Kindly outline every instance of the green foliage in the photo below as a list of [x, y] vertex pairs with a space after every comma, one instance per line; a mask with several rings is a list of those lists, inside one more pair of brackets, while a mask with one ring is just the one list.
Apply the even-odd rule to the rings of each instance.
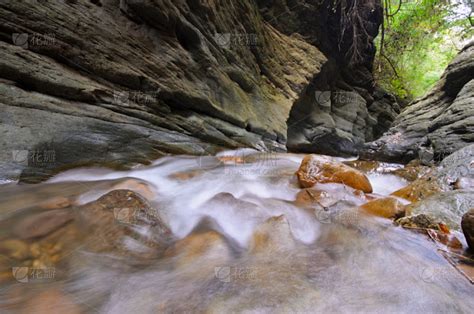
[[[465, 40], [473, 36], [472, 18], [472, 8], [461, 2], [456, 3], [439, 0], [413, 0], [400, 3], [396, 0], [394, 4], [387, 0], [383, 0], [385, 4], [384, 31], [382, 48], [382, 36], [378, 36], [376, 44], [379, 52], [376, 57], [375, 68], [375, 75], [378, 82], [381, 86], [402, 98], [409, 100], [421, 96], [431, 88], [440, 77], [447, 65], [462, 47]], [[472, 0], [463, 0], [467, 2]]]

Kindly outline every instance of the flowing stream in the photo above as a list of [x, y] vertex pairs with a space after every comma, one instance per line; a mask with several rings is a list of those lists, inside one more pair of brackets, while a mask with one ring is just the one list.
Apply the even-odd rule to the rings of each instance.
[[[356, 207], [365, 202], [348, 187], [337, 184], [321, 184], [317, 187], [326, 193], [329, 210], [318, 208], [304, 208], [295, 201], [300, 190], [294, 175], [304, 156], [291, 154], [259, 154], [251, 150], [237, 150], [204, 157], [178, 156], [164, 157], [147, 166], [141, 166], [129, 171], [115, 171], [103, 169], [77, 169], [64, 172], [41, 184], [33, 185], [0, 184], [0, 240], [15, 238], [17, 223], [42, 210], [37, 205], [64, 198], [74, 200], [68, 208], [71, 212], [116, 188], [129, 188], [143, 194], [156, 210], [156, 214], [169, 226], [175, 242], [194, 234], [193, 240], [176, 246], [173, 252], [142, 264], [129, 263], [128, 257], [118, 256], [112, 252], [100, 253], [89, 250], [82, 236], [67, 242], [70, 249], [55, 266], [56, 276], [42, 282], [0, 281], [0, 311], [7, 313], [34, 311], [34, 296], [50, 290], [61, 291], [55, 302], [70, 303], [64, 312], [111, 313], [172, 313], [191, 312], [226, 313], [237, 312], [260, 313], [328, 312], [332, 313], [379, 312], [471, 313], [474, 306], [474, 287], [443, 257], [435, 243], [423, 235], [394, 226], [391, 220], [360, 214]], [[376, 170], [368, 175], [376, 194], [386, 195], [408, 184], [405, 179]], [[122, 239], [130, 251], [141, 251], [135, 242]], [[126, 228], [138, 230], [131, 222]], [[384, 165], [388, 169], [397, 165]]]

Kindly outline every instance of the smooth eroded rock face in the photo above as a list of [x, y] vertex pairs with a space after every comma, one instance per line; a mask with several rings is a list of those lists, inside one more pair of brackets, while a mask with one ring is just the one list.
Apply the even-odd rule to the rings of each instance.
[[359, 171], [341, 163], [337, 163], [327, 158], [314, 155], [307, 155], [303, 160], [296, 174], [299, 182], [302, 187], [305, 188], [311, 187], [318, 183], [337, 183], [344, 184], [358, 190], [368, 193], [372, 193], [372, 187], [367, 177]]
[[298, 95], [321, 68], [327, 58], [316, 48], [301, 37], [282, 33], [262, 19], [256, 0], [209, 2], [183, 1], [108, 1], [94, 2], [86, 0], [70, 1], [7, 1], [0, 3], [1, 42], [0, 48], [0, 170], [6, 177], [17, 179], [20, 173], [23, 182], [37, 182], [62, 169], [84, 165], [103, 165], [115, 168], [126, 168], [138, 163], [146, 163], [166, 153], [209, 154], [224, 148], [252, 147], [262, 150], [285, 150], [287, 117]]
[[467, 213], [463, 215], [461, 224], [463, 232], [465, 236], [467, 242], [471, 250], [474, 250], [474, 209], [470, 209]]
[[439, 160], [452, 153], [474, 142], [474, 42], [470, 42], [457, 56], [446, 69], [441, 79], [428, 94], [408, 105], [395, 120], [393, 126], [380, 139], [366, 145], [363, 151], [364, 158], [401, 162], [407, 162], [413, 159], [429, 157]]

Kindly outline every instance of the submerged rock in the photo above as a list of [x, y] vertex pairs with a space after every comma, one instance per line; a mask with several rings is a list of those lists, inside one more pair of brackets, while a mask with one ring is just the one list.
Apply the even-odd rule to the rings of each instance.
[[428, 174], [431, 168], [423, 165], [421, 163], [419, 160], [414, 160], [403, 167], [395, 170], [392, 173], [407, 180], [407, 181], [412, 182]]
[[144, 181], [132, 178], [128, 178], [123, 180], [113, 186], [113, 190], [130, 190], [141, 195], [147, 199], [152, 200], [157, 195], [153, 192], [152, 188], [149, 183], [148, 183]]
[[327, 218], [331, 215], [331, 212], [357, 207], [373, 198], [369, 195], [365, 195], [362, 191], [353, 189], [349, 187], [338, 184], [321, 184], [316, 187], [303, 189], [297, 194], [294, 203], [297, 207], [313, 210], [319, 220]]
[[345, 161], [342, 163], [353, 168], [361, 171], [365, 173], [373, 172], [377, 170], [380, 166], [380, 162], [376, 161], [356, 160], [352, 160], [348, 161]]
[[471, 208], [468, 212], [463, 215], [461, 224], [462, 230], [466, 239], [466, 241], [470, 249], [474, 251], [474, 208]]
[[14, 235], [22, 239], [27, 239], [45, 236], [63, 226], [74, 219], [74, 214], [72, 210], [52, 210], [32, 215], [27, 217], [20, 221], [14, 226], [13, 231]]
[[272, 217], [267, 220], [256, 228], [250, 242], [249, 249], [250, 253], [275, 253], [282, 250], [293, 248], [296, 243], [291, 232], [289, 223], [285, 216], [281, 215], [282, 216]]
[[230, 249], [223, 235], [216, 231], [212, 230], [205, 230], [207, 231], [194, 232], [173, 244], [174, 245], [165, 251], [165, 256], [170, 257], [175, 257], [177, 266], [182, 267], [198, 262], [212, 263], [212, 268], [219, 263], [225, 262], [230, 256]]
[[88, 249], [95, 252], [111, 252], [133, 256], [147, 258], [155, 257], [165, 249], [171, 237], [171, 231], [163, 221], [156, 211], [143, 197], [136, 193], [128, 190], [114, 190], [101, 197], [96, 201], [83, 205], [77, 209], [78, 219], [78, 224], [83, 226], [87, 231], [87, 235], [90, 241], [86, 241]]
[[296, 174], [300, 185], [305, 188], [311, 187], [319, 183], [341, 183], [366, 193], [372, 193], [372, 187], [367, 177], [359, 171], [341, 163], [337, 163], [327, 158], [314, 155], [307, 155], [303, 160]]

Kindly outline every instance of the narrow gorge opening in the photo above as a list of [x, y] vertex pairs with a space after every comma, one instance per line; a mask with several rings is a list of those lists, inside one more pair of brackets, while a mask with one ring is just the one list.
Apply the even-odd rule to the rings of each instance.
[[[330, 36], [321, 36], [316, 44], [329, 59], [294, 103], [287, 121], [288, 131], [287, 149], [291, 152], [317, 152], [331, 155], [368, 156], [365, 143], [375, 141], [388, 131], [403, 108], [411, 102], [427, 93], [441, 77], [447, 66], [462, 49], [467, 46], [473, 35], [473, 6], [469, 1], [459, 0], [447, 2], [421, 0], [408, 2], [400, 1], [339, 1], [322, 4], [323, 18], [323, 28]], [[416, 150], [399, 160], [386, 156], [390, 161], [407, 162], [420, 151]], [[420, 145], [428, 149], [433, 149], [431, 141], [426, 141]], [[465, 81], [457, 84], [459, 89], [467, 83], [469, 76], [464, 76]], [[453, 97], [453, 92], [445, 91]]]

